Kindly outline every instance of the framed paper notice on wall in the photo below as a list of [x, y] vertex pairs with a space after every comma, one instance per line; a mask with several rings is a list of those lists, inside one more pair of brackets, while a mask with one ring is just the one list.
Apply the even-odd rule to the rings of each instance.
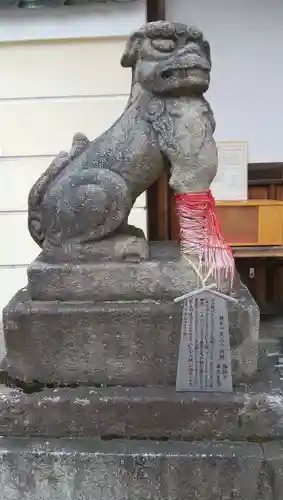
[[224, 142], [217, 142], [218, 156], [218, 172], [211, 186], [212, 193], [216, 201], [240, 201], [247, 200], [248, 196], [248, 142]]

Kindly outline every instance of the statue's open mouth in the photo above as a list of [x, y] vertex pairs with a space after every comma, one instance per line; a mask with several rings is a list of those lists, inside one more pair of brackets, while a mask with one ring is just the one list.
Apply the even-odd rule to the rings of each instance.
[[169, 79], [173, 77], [178, 78], [184, 78], [188, 77], [189, 69], [187, 68], [173, 68], [165, 70], [161, 73], [162, 78], [165, 79]]
[[168, 68], [161, 72], [161, 76], [164, 80], [168, 80], [171, 78], [176, 78], [182, 80], [188, 78], [193, 74], [191, 73], [202, 72], [208, 72], [209, 68], [204, 65], [198, 64], [189, 67], [179, 68]]
[[210, 71], [210, 67], [208, 63], [200, 60], [193, 63], [189, 65], [185, 65], [165, 68], [165, 69], [161, 71], [161, 78], [165, 80], [170, 80], [171, 78], [183, 80], [188, 78], [194, 74], [199, 72], [203, 74], [204, 72], [206, 73]]

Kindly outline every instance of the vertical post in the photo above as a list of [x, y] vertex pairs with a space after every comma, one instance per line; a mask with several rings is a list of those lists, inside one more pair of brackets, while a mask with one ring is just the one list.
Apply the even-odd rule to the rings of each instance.
[[148, 22], [160, 20], [165, 20], [166, 16], [166, 11], [165, 0], [147, 0], [147, 20]]
[[[150, 240], [162, 240], [160, 241], [168, 240], [170, 237], [169, 231], [170, 227], [169, 213], [170, 209], [169, 190], [168, 183], [168, 173], [164, 172], [160, 179], [147, 191], [147, 204], [149, 217], [148, 218], [148, 232]], [[147, 0], [147, 21], [149, 22], [166, 19], [166, 0]]]

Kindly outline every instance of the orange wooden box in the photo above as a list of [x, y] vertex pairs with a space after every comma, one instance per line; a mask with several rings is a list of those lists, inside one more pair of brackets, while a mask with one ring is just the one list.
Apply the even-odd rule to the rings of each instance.
[[221, 222], [222, 230], [226, 242], [233, 246], [262, 246], [283, 245], [283, 201], [267, 200], [249, 200], [238, 202], [217, 202], [216, 207], [217, 213]]

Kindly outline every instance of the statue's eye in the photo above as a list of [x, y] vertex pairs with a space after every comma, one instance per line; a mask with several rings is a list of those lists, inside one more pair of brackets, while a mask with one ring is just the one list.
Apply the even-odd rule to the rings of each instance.
[[161, 52], [170, 52], [174, 50], [176, 43], [173, 39], [165, 39], [159, 38], [161, 39], [156, 38], [152, 40], [152, 44], [153, 48]]

